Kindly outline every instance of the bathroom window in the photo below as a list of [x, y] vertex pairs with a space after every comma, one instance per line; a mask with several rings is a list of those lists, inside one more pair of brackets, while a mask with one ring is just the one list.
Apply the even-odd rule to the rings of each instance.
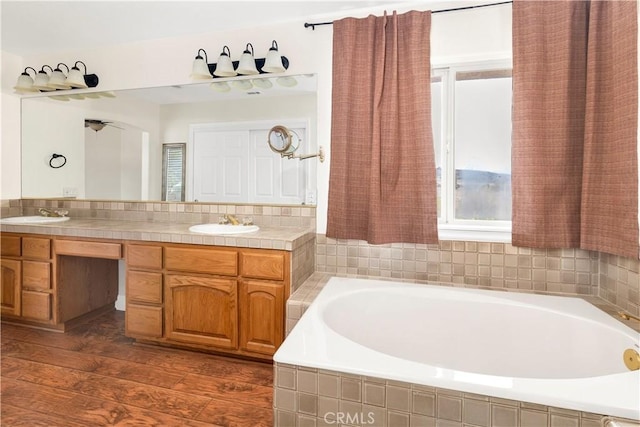
[[[432, 72], [432, 117], [438, 191], [438, 212], [441, 238], [469, 238], [493, 240], [507, 240], [511, 225], [511, 115], [512, 93], [510, 64], [491, 63], [436, 68]], [[502, 239], [495, 234], [503, 234]]]
[[185, 201], [185, 162], [186, 158], [185, 153], [186, 147], [186, 143], [173, 143], [171, 144], [163, 144], [163, 180], [162, 182], [163, 188], [162, 201]]

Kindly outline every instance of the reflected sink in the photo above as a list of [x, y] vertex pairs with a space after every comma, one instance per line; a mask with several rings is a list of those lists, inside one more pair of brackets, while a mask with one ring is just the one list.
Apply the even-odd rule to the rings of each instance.
[[0, 219], [0, 223], [5, 224], [42, 224], [55, 223], [67, 221], [71, 218], [69, 217], [55, 217], [33, 216], [21, 216], [19, 217], [12, 217], [4, 218]]
[[219, 235], [240, 234], [248, 233], [258, 231], [259, 227], [255, 225], [247, 225], [249, 226], [240, 225], [222, 224], [211, 223], [207, 224], [202, 224], [196, 225], [189, 227], [189, 231], [198, 233]]

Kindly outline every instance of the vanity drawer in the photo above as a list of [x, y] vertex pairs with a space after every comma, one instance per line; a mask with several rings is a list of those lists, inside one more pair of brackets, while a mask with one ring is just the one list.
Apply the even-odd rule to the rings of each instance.
[[0, 239], [0, 255], [5, 256], [21, 256], [21, 238], [18, 236], [11, 236], [3, 235]]
[[22, 263], [22, 282], [23, 288], [41, 290], [49, 290], [51, 287], [51, 264], [47, 262], [28, 261], [24, 260]]
[[282, 281], [285, 277], [286, 259], [286, 254], [281, 252], [262, 250], [243, 250], [241, 253], [241, 276], [248, 278], [252, 278], [274, 280]]
[[135, 302], [155, 304], [162, 304], [162, 288], [163, 278], [162, 273], [157, 273], [138, 271], [127, 271], [127, 280], [126, 278], [127, 288], [126, 293], [128, 301]]
[[51, 319], [51, 294], [34, 291], [24, 290], [22, 293], [22, 309], [21, 316], [29, 319], [42, 320], [47, 321]]
[[220, 248], [210, 249], [171, 247], [165, 248], [165, 265], [166, 269], [170, 270], [209, 274], [225, 275], [230, 276], [237, 276], [238, 268], [238, 256], [237, 251], [224, 249]]
[[122, 258], [122, 245], [118, 243], [110, 243], [87, 241], [65, 240], [56, 240], [55, 245], [57, 255], [67, 255], [81, 257], [97, 258], [114, 259], [118, 259]]
[[162, 269], [163, 265], [162, 261], [163, 249], [161, 246], [144, 245], [127, 245], [126, 250], [126, 262], [129, 267], [158, 270]]
[[133, 304], [127, 304], [125, 315], [125, 320], [126, 336], [132, 337], [153, 338], [158, 338], [163, 336], [163, 311], [162, 307], [154, 306], [149, 306]]
[[22, 256], [26, 258], [49, 260], [51, 257], [51, 240], [47, 238], [27, 237], [22, 237]]

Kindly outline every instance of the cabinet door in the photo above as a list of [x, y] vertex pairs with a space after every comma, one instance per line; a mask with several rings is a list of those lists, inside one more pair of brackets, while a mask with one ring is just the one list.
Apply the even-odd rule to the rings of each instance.
[[238, 312], [237, 283], [236, 279], [226, 279], [197, 276], [170, 274], [166, 276], [165, 289], [165, 312], [166, 338], [189, 343], [209, 345], [227, 349], [237, 349], [238, 342], [237, 323]]
[[20, 316], [21, 279], [21, 262], [22, 261], [2, 258], [0, 262], [1, 267], [0, 272], [1, 291], [0, 294], [0, 309], [2, 313]]
[[242, 281], [240, 289], [241, 312], [240, 329], [241, 349], [262, 354], [273, 355], [284, 339], [284, 284], [253, 281]]

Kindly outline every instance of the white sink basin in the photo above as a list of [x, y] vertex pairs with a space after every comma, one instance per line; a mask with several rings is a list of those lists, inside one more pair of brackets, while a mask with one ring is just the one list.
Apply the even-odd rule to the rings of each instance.
[[40, 224], [55, 223], [67, 221], [71, 218], [69, 217], [55, 217], [33, 216], [21, 216], [19, 217], [12, 217], [4, 218], [0, 219], [0, 223], [5, 224]]
[[241, 234], [254, 232], [259, 230], [259, 227], [255, 225], [247, 225], [249, 226], [240, 225], [222, 224], [211, 223], [207, 224], [202, 224], [196, 225], [189, 227], [189, 231], [198, 233], [218, 235]]

